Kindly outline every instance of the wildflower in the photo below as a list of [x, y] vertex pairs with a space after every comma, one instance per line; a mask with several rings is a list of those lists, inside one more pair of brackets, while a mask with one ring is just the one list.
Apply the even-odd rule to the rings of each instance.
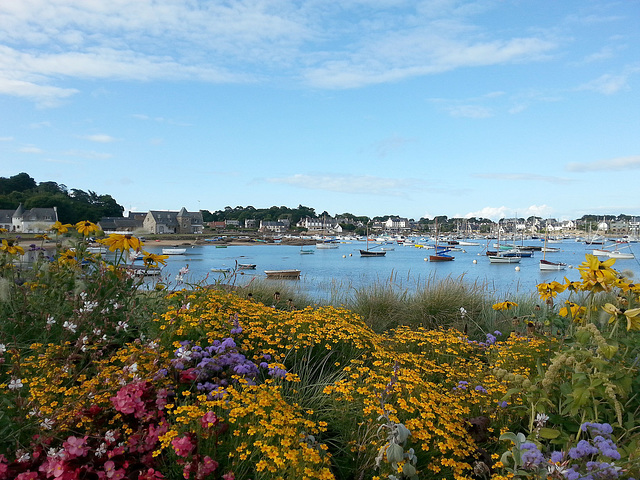
[[6, 348], [5, 344], [0, 344], [0, 355], [4, 354], [6, 352]]
[[48, 229], [51, 231], [55, 231], [57, 235], [58, 234], [62, 234], [67, 233], [69, 228], [73, 228], [71, 224], [63, 224], [59, 221], [57, 221]]
[[47, 430], [51, 430], [53, 427], [53, 421], [49, 418], [45, 418], [40, 424], [41, 427]]
[[160, 264], [164, 266], [169, 255], [162, 255], [150, 253], [145, 251], [143, 254], [143, 261], [146, 267], [156, 267]]
[[537, 445], [532, 442], [526, 442], [521, 445], [521, 458], [523, 465], [524, 469], [530, 469], [537, 468], [544, 460], [544, 456], [538, 449]]
[[97, 241], [107, 246], [108, 246], [110, 251], [120, 250], [123, 251], [131, 249], [135, 251], [139, 251], [143, 243], [137, 238], [129, 234], [121, 235], [123, 234], [111, 234], [108, 238]]
[[595, 291], [608, 291], [610, 287], [616, 280], [616, 271], [610, 267], [615, 263], [616, 259], [612, 258], [602, 262], [595, 256], [587, 253], [586, 260], [578, 268], [584, 284]]
[[508, 301], [504, 301], [506, 302], [497, 303], [492, 306], [493, 309], [497, 311], [505, 311], [518, 306], [518, 304], [514, 302]]
[[65, 263], [72, 264], [76, 262], [76, 253], [74, 250], [68, 249], [62, 252], [61, 252], [59, 256], [59, 260], [61, 263]]
[[558, 451], [554, 451], [553, 453], [552, 451], [550, 458], [551, 462], [555, 463], [559, 463], [563, 461], [564, 456], [563, 452]]
[[627, 310], [614, 306], [613, 304], [607, 303], [602, 307], [604, 311], [610, 314], [611, 316], [608, 323], [617, 323], [619, 318], [626, 319], [626, 325], [627, 331], [632, 330], [640, 330], [640, 308], [636, 308]]
[[72, 332], [72, 333], [76, 333], [77, 325], [72, 322], [66, 321], [65, 321], [63, 325], [63, 329], [64, 328]]
[[549, 416], [543, 413], [538, 413], [536, 416], [535, 421], [536, 427], [540, 428], [544, 427], [544, 426], [549, 419]]
[[208, 411], [201, 419], [201, 424], [203, 428], [209, 428], [218, 424], [219, 420], [215, 413], [212, 411]]
[[460, 311], [461, 317], [463, 320], [467, 312], [465, 308], [464, 307], [460, 307]]
[[89, 452], [90, 448], [88, 445], [86, 445], [87, 436], [81, 438], [73, 436], [69, 436], [63, 445], [67, 453], [73, 457], [80, 457], [84, 456]]
[[566, 300], [565, 304], [566, 306], [559, 309], [559, 315], [563, 317], [570, 317], [575, 322], [579, 322], [581, 317], [586, 313], [586, 308], [580, 305]]
[[18, 450], [16, 453], [17, 462], [22, 463], [24, 463], [30, 460], [30, 458], [31, 458], [29, 453], [21, 450]]
[[551, 299], [556, 297], [558, 293], [562, 293], [567, 288], [567, 284], [562, 284], [556, 281], [548, 283], [542, 283], [537, 285], [538, 292], [541, 299], [547, 301]]
[[92, 233], [98, 231], [98, 228], [99, 229], [97, 225], [89, 221], [82, 221], [75, 224], [75, 226], [77, 231], [84, 236], [87, 236]]
[[0, 246], [0, 250], [7, 253], [11, 255], [19, 254], [24, 255], [24, 249], [20, 246], [14, 243], [13, 239], [8, 241], [4, 238]]
[[52, 325], [56, 323], [56, 321], [53, 316], [49, 315], [47, 318], [46, 323], [48, 325]]
[[119, 330], [127, 331], [128, 325], [127, 323], [123, 321], [119, 321], [116, 327], [116, 331], [121, 331]]
[[476, 391], [480, 393], [487, 393], [487, 391], [483, 386], [479, 385], [475, 387], [475, 391]]
[[8, 385], [8, 388], [11, 390], [17, 390], [21, 389], [24, 385], [20, 379], [13, 378]]

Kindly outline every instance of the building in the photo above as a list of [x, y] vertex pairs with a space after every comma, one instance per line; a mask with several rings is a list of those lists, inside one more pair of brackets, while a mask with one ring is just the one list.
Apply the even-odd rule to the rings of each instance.
[[16, 210], [0, 210], [0, 228], [4, 228], [8, 231], [18, 233], [44, 233], [49, 230], [54, 223], [58, 220], [57, 207], [45, 208], [33, 208], [26, 211], [21, 203]]
[[290, 227], [290, 220], [286, 219], [275, 221], [262, 221], [261, 220], [259, 230], [261, 232], [285, 233]]
[[145, 213], [138, 213], [130, 212], [127, 217], [103, 217], [97, 224], [100, 229], [106, 234], [109, 234], [119, 232], [133, 232], [143, 228], [144, 220], [147, 214]]
[[409, 220], [406, 218], [395, 217], [395, 218], [389, 217], [384, 223], [385, 230], [395, 232], [404, 231], [410, 229]]
[[184, 207], [179, 211], [149, 211], [145, 217], [143, 224], [143, 228], [148, 232], [152, 234], [198, 234], [202, 233], [204, 228], [202, 214], [201, 212], [188, 212]]

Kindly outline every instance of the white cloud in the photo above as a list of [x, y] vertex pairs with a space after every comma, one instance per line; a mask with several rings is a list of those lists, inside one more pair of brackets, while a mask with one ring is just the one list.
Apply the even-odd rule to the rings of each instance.
[[515, 209], [504, 206], [496, 207], [486, 207], [466, 214], [461, 217], [466, 218], [470, 218], [474, 217], [479, 218], [486, 218], [497, 221], [503, 218], [508, 218], [517, 216], [521, 218], [527, 218], [531, 216], [537, 216], [543, 218], [548, 218], [553, 213], [553, 209], [546, 205], [532, 205], [527, 207]]
[[34, 154], [41, 154], [45, 153], [44, 150], [34, 146], [27, 146], [19, 148], [19, 152], [23, 153]]
[[15, 139], [12, 137], [0, 137], [0, 142], [7, 142], [12, 141]]
[[640, 155], [634, 155], [636, 156], [622, 157], [589, 162], [576, 162], [568, 163], [565, 168], [566, 170], [574, 172], [610, 171], [615, 171], [632, 170], [640, 168]]
[[628, 75], [617, 75], [605, 74], [590, 82], [580, 85], [576, 90], [585, 90], [592, 91], [606, 95], [612, 95], [624, 89], [628, 89]]
[[109, 143], [117, 141], [117, 139], [109, 135], [105, 134], [94, 134], [92, 135], [87, 135], [83, 137], [87, 140], [94, 142], [101, 143]]
[[408, 179], [397, 179], [383, 178], [366, 175], [361, 176], [351, 175], [344, 176], [340, 175], [315, 175], [297, 174], [289, 177], [271, 178], [265, 180], [270, 183], [284, 184], [306, 189], [321, 190], [335, 192], [359, 194], [396, 196], [401, 197], [406, 196], [407, 189], [418, 185], [419, 181]]
[[494, 180], [515, 181], [523, 181], [542, 182], [556, 184], [567, 184], [572, 182], [572, 180], [566, 178], [527, 173], [508, 173], [496, 172], [492, 173], [473, 174], [472, 177]]
[[69, 150], [62, 153], [65, 155], [79, 157], [91, 160], [105, 160], [113, 157], [109, 154], [100, 152], [79, 150]]

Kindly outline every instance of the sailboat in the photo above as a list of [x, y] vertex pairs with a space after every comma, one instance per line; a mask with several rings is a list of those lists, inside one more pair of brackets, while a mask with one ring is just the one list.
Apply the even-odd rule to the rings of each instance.
[[498, 234], [496, 247], [497, 249], [495, 255], [488, 255], [490, 263], [503, 264], [520, 263], [522, 258], [520, 255], [512, 256], [508, 256], [503, 253], [500, 249], [500, 227], [498, 223]]
[[556, 271], [563, 270], [567, 267], [567, 263], [547, 261], [545, 257], [548, 250], [547, 247], [548, 235], [548, 231], [549, 230], [545, 229], [545, 242], [543, 250], [543, 259], [541, 259], [539, 263], [539, 267], [541, 271]]
[[434, 255], [429, 256], [429, 262], [435, 262], [452, 261], [455, 257], [446, 254], [451, 250], [448, 248], [438, 246], [438, 238], [439, 236], [437, 222], [437, 217], [435, 220], [435, 251]]
[[371, 250], [370, 251], [368, 246], [369, 242], [369, 233], [368, 228], [367, 226], [366, 237], [366, 250], [360, 249], [360, 253], [361, 257], [382, 257], [386, 255], [386, 251], [382, 250], [377, 251]]

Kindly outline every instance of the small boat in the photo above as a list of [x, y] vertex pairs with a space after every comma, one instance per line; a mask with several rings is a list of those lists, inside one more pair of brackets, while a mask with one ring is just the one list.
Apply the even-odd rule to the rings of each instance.
[[429, 255], [429, 262], [436, 262], [453, 261], [455, 257], [447, 254], [451, 249], [438, 246], [438, 236], [437, 217], [435, 220], [435, 251], [434, 255]]
[[123, 267], [131, 274], [135, 276], [141, 277], [148, 276], [157, 276], [161, 274], [161, 267], [146, 267], [134, 265], [127, 265]]
[[306, 249], [302, 247], [301, 246], [300, 253], [302, 255], [314, 254], [315, 252], [315, 250], [311, 249]]
[[541, 271], [557, 271], [564, 270], [567, 266], [567, 264], [562, 262], [554, 262], [546, 260], [546, 253], [551, 250], [546, 246], [547, 242], [547, 232], [545, 229], [545, 242], [543, 250], [543, 257], [539, 263], [539, 267]]
[[300, 279], [301, 270], [291, 269], [287, 270], [265, 270], [264, 272], [268, 278], [294, 279]]
[[506, 256], [504, 251], [501, 250], [500, 241], [500, 233], [498, 230], [498, 235], [497, 242], [496, 246], [497, 250], [494, 255], [488, 255], [490, 263], [497, 264], [505, 264], [520, 263], [522, 256]]
[[186, 248], [181, 248], [173, 247], [171, 248], [163, 248], [162, 250], [162, 254], [165, 255], [182, 255], [186, 253]]
[[256, 268], [256, 264], [238, 264], [238, 269], [245, 270], [255, 270]]
[[321, 243], [316, 243], [316, 248], [319, 249], [336, 249], [340, 246], [337, 243], [333, 242], [325, 242]]
[[85, 250], [89, 253], [96, 254], [105, 254], [108, 252], [108, 248], [104, 246], [90, 246]]
[[212, 272], [223, 273], [229, 273], [231, 272], [231, 268], [225, 267], [214, 267], [210, 269]]
[[386, 251], [382, 250], [376, 250], [378, 251], [370, 250], [369, 249], [369, 242], [368, 229], [367, 227], [366, 246], [366, 250], [360, 249], [360, 253], [361, 257], [382, 257], [386, 255]]
[[364, 250], [360, 249], [360, 253], [361, 257], [381, 257], [385, 256], [386, 252], [387, 251], [381, 250], [376, 251], [372, 250]]

